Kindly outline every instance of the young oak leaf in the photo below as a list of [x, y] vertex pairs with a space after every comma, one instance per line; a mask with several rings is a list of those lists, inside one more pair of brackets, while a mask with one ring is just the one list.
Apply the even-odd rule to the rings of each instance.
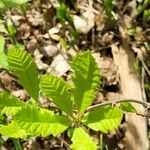
[[88, 113], [87, 114], [83, 119], [83, 123], [89, 127], [90, 128], [96, 131], [100, 131], [104, 133], [109, 133], [107, 132], [113, 131], [120, 125], [123, 115], [121, 110], [118, 108], [117, 107], [113, 108], [110, 106], [106, 106], [108, 107], [101, 107], [94, 110]]
[[9, 94], [5, 92], [1, 92], [3, 93], [0, 93], [0, 110], [1, 114], [6, 114], [7, 116], [12, 115], [13, 115], [23, 107], [26, 105], [26, 104], [14, 96]]
[[43, 137], [45, 137], [52, 134], [54, 136], [55, 136], [63, 132], [71, 125], [71, 121], [68, 119], [62, 116], [59, 116], [48, 110], [44, 109], [38, 109], [32, 106], [27, 106], [27, 107], [20, 110], [15, 116], [14, 121], [19, 125], [21, 129], [24, 129], [29, 136], [36, 136], [40, 135]]
[[72, 78], [74, 84], [74, 88], [72, 90], [74, 98], [75, 103], [79, 113], [83, 113], [88, 106], [91, 105], [91, 104], [95, 98], [95, 92], [100, 84], [100, 71], [97, 64], [96, 64], [95, 60], [89, 51], [81, 53], [79, 53], [75, 58], [74, 57], [70, 63], [71, 66], [74, 71]]
[[19, 82], [25, 89], [34, 100], [38, 101], [39, 95], [39, 84], [38, 73], [36, 65], [29, 54], [27, 54], [27, 52], [16, 47], [14, 47], [10, 49], [7, 55], [8, 63], [10, 68], [17, 77], [18, 77], [19, 81]]
[[51, 98], [56, 105], [62, 110], [67, 113], [67, 114], [72, 115], [72, 106], [71, 95], [69, 91], [69, 89], [67, 85], [63, 79], [55, 76], [49, 75], [45, 75], [41, 77], [40, 86], [40, 88], [43, 94], [49, 98]]
[[71, 139], [73, 143], [71, 146], [71, 149], [74, 150], [94, 150], [98, 149], [96, 147], [96, 143], [94, 143], [94, 142], [90, 136], [81, 128], [79, 127], [80, 128], [75, 128], [72, 139]]

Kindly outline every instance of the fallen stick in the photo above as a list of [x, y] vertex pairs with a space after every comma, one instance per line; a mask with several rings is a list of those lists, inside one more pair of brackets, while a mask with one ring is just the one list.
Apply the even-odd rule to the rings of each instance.
[[[137, 76], [136, 71], [134, 67], [134, 55], [132, 51], [129, 48], [128, 40], [127, 39], [123, 39], [122, 42], [122, 46], [118, 47], [114, 45], [112, 45], [112, 51], [115, 64], [118, 66], [118, 71], [120, 79], [120, 86], [122, 93], [123, 96], [122, 99], [136, 99], [140, 101], [142, 101], [142, 92], [140, 83]], [[129, 150], [147, 150], [149, 149], [149, 145], [147, 133], [147, 123], [145, 118], [134, 114], [127, 114], [126, 117], [127, 131], [126, 131], [124, 140], [126, 148]], [[142, 112], [144, 111], [144, 107], [142, 105], [134, 104], [135, 108]]]

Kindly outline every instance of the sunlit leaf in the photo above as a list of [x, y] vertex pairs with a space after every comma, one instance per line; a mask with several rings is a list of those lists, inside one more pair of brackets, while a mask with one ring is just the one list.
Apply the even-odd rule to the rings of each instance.
[[58, 77], [49, 75], [46, 75], [41, 77], [40, 88], [44, 95], [45, 95], [49, 98], [51, 98], [56, 105], [61, 109], [67, 113], [67, 114], [72, 115], [72, 106], [71, 95], [68, 88], [66, 83], [65, 83], [63, 79]]
[[17, 77], [18, 77], [19, 81], [19, 82], [25, 89], [33, 99], [37, 101], [39, 97], [39, 84], [38, 73], [36, 65], [34, 61], [32, 60], [31, 55], [27, 54], [27, 52], [16, 47], [14, 47], [10, 49], [7, 55], [8, 63], [10, 68]]
[[14, 119], [16, 123], [20, 126], [20, 128], [25, 130], [28, 135], [32, 136], [36, 136], [41, 135], [44, 137], [48, 136], [49, 135], [53, 135], [55, 136], [65, 131], [71, 124], [70, 120], [62, 116], [55, 115], [54, 113], [48, 110], [42, 109], [38, 109], [34, 107], [29, 106], [27, 107], [22, 109], [15, 115], [15, 119]]
[[94, 110], [90, 112], [85, 116], [83, 120], [84, 124], [85, 124], [90, 128], [96, 131], [100, 131], [104, 133], [108, 133], [110, 131], [114, 131], [120, 124], [123, 116], [122, 111], [118, 108], [117, 107], [113, 108], [110, 106], [106, 107], [101, 107]]
[[83, 129], [79, 127], [80, 128], [75, 128], [72, 139], [71, 139], [73, 143], [71, 146], [71, 149], [74, 150], [96, 150], [97, 148], [96, 149], [96, 144], [88, 134], [89, 133], [86, 133]]
[[71, 66], [74, 71], [72, 78], [74, 85], [74, 87], [72, 91], [73, 93], [75, 103], [79, 113], [83, 113], [88, 106], [91, 105], [91, 104], [95, 98], [95, 93], [97, 89], [100, 84], [100, 71], [95, 61], [95, 60], [89, 51], [86, 52], [77, 54], [77, 56], [73, 58], [71, 62], [70, 63]]

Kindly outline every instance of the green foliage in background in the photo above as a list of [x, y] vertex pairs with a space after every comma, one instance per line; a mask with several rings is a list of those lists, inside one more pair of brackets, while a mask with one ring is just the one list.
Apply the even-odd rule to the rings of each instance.
[[113, 20], [114, 19], [112, 14], [113, 8], [113, 0], [103, 0], [103, 4], [106, 11], [107, 15], [110, 20]]
[[78, 36], [78, 34], [75, 27], [73, 20], [67, 8], [66, 4], [64, 0], [62, 0], [61, 2], [60, 0], [60, 5], [57, 9], [56, 16], [57, 14], [57, 18], [63, 22], [65, 22], [65, 21], [69, 23], [69, 24], [72, 28], [71, 34], [74, 38]]
[[142, 12], [143, 10], [143, 18], [142, 16], [143, 23], [145, 23], [149, 21], [150, 19], [150, 8], [147, 7], [149, 2], [149, 0], [143, 0], [143, 1], [137, 4], [137, 10], [138, 12]]
[[0, 3], [0, 12], [1, 12], [7, 9], [12, 7], [16, 7], [20, 5], [24, 4], [29, 1], [27, 0], [1, 0]]

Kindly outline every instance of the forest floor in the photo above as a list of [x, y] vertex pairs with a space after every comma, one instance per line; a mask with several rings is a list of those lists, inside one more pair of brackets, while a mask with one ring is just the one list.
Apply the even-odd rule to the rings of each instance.
[[[6, 26], [12, 23], [15, 27], [15, 34], [11, 37], [4, 33], [6, 42], [5, 47], [8, 48], [14, 43], [22, 44], [32, 56], [41, 75], [46, 73], [53, 74], [62, 77], [66, 80], [70, 80], [70, 67], [68, 61], [79, 52], [89, 50], [91, 51], [101, 70], [102, 81], [100, 90], [96, 93], [97, 97], [93, 104], [97, 104], [102, 102], [122, 99], [122, 84], [120, 80], [122, 80], [122, 74], [124, 74], [125, 70], [119, 70], [118, 59], [121, 59], [119, 63], [127, 63], [121, 57], [116, 59], [115, 50], [120, 49], [127, 42], [127, 48], [132, 56], [133, 54], [133, 65], [141, 88], [142, 100], [150, 102], [150, 24], [150, 12], [148, 17], [144, 15], [145, 11], [146, 10], [150, 11], [150, 4], [148, 3], [145, 5], [139, 0], [114, 0], [112, 6], [100, 0], [75, 0], [66, 0], [67, 9], [74, 23], [76, 31], [70, 22], [64, 21], [58, 18], [57, 10], [60, 5], [59, 0], [33, 0], [35, 1], [30, 1], [20, 9], [11, 8], [3, 13], [2, 18], [6, 23]], [[21, 140], [21, 144], [24, 150], [40, 150], [53, 149], [66, 150], [71, 142], [68, 136], [67, 132], [56, 138], [50, 136], [46, 138], [32, 138], [28, 140]], [[6, 90], [25, 101], [29, 98], [26, 92], [17, 82], [15, 77], [9, 72], [4, 69], [0, 68], [0, 90]], [[121, 125], [118, 130], [114, 133], [105, 134], [103, 137], [104, 144], [108, 150], [121, 149], [125, 149], [124, 139], [126, 130], [125, 117]], [[1, 149], [5, 150], [13, 150], [14, 146], [11, 139], [8, 139], [3, 145]], [[98, 140], [100, 133], [89, 131], [96, 141]], [[50, 107], [51, 104], [44, 100], [40, 101], [44, 107]], [[147, 117], [147, 127], [150, 128], [150, 121]], [[138, 12], [139, 5], [144, 5]], [[125, 82], [132, 87], [132, 83]], [[147, 133], [147, 137], [150, 136], [148, 129]]]

